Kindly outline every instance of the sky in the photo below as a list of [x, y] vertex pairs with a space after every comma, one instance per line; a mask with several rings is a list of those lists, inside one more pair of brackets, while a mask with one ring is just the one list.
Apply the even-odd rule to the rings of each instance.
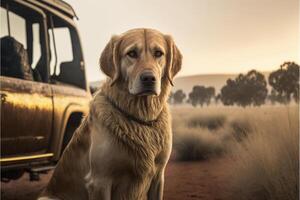
[[91, 0], [66, 0], [75, 10], [79, 18], [77, 22], [80, 31], [86, 66], [88, 80], [93, 81], [105, 78], [104, 74], [100, 73], [98, 61], [102, 51], [112, 35], [119, 34], [133, 28], [143, 27], [156, 29], [164, 33], [172, 35], [183, 56], [183, 63], [179, 76], [206, 74], [241, 73], [254, 69], [261, 71], [270, 71], [276, 69], [285, 61], [300, 61], [299, 48], [300, 44], [299, 25], [299, 0], [150, 0], [111, 0], [107, 1]]

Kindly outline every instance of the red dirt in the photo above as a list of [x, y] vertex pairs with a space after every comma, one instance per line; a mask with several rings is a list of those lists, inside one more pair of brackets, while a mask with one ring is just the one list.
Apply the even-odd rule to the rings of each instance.
[[226, 184], [227, 170], [230, 165], [230, 160], [223, 158], [219, 158], [211, 160], [202, 162], [175, 162], [173, 161], [169, 162], [166, 171], [165, 190], [164, 199], [169, 200], [226, 200], [222, 197], [224, 197], [226, 193], [226, 189], [225, 188]]
[[[220, 197], [227, 191], [222, 187], [226, 185], [225, 181], [226, 173], [230, 163], [228, 159], [222, 158], [214, 159], [209, 161], [199, 162], [180, 162], [170, 161], [167, 167], [165, 175], [165, 189], [164, 200], [226, 200]], [[1, 183], [1, 200], [29, 200], [36, 199], [37, 196], [47, 183], [53, 172], [50, 172], [45, 175], [41, 175], [41, 180], [37, 182], [30, 182], [29, 179], [28, 174], [23, 175], [21, 179], [7, 183]]]

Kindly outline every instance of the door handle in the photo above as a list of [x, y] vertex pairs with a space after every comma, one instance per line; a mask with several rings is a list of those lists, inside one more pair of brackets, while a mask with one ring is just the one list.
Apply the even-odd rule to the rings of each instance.
[[1, 101], [1, 103], [5, 103], [6, 102], [7, 94], [5, 93], [0, 93]]

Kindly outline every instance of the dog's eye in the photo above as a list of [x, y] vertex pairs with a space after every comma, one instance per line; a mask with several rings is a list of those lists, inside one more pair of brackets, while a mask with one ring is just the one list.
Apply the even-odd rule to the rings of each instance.
[[160, 58], [163, 54], [163, 52], [158, 50], [157, 49], [154, 53], [154, 55], [156, 58]]
[[134, 50], [132, 50], [128, 52], [127, 55], [132, 58], [137, 58], [138, 56], [137, 52]]

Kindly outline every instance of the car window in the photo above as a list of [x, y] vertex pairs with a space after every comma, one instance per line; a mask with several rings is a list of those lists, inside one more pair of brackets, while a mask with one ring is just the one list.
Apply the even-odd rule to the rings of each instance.
[[47, 66], [45, 60], [45, 53], [43, 54], [42, 43], [40, 36], [41, 36], [41, 29], [42, 17], [30, 9], [17, 4], [8, 7], [8, 12], [6, 7], [0, 7], [1, 17], [1, 27], [0, 31], [1, 43], [1, 75], [6, 76], [41, 82], [45, 80], [45, 69]]
[[36, 23], [35, 22], [32, 26], [33, 40], [33, 50], [32, 61], [32, 65], [31, 65], [33, 69], [37, 66], [39, 60], [40, 60], [42, 52], [41, 54], [40, 34], [40, 24]]
[[8, 31], [7, 20], [7, 16], [6, 9], [5, 9], [1, 7], [0, 8], [0, 16], [1, 20], [0, 29], [1, 27], [0, 32], [0, 37], [2, 37], [6, 35], [8, 35]]
[[76, 28], [65, 19], [59, 17], [55, 15], [48, 15], [48, 35], [50, 39], [50, 52], [51, 56], [50, 65], [50, 76], [52, 84], [66, 84], [76, 86], [85, 89], [86, 87], [86, 82], [85, 75], [83, 58], [81, 48], [79, 37]]
[[[26, 33], [26, 28], [25, 19], [20, 16], [19, 16], [12, 12], [8, 12], [10, 21], [10, 33], [13, 38], [14, 38], [23, 45], [25, 49], [27, 48]], [[8, 30], [7, 17], [6, 9], [5, 9], [1, 7], [1, 38], [5, 36], [8, 36], [9, 34]]]
[[[50, 38], [50, 42], [51, 56], [50, 65], [50, 74], [53, 75], [55, 70], [56, 70], [55, 74], [57, 77], [60, 73], [60, 68], [62, 63], [69, 62], [73, 61], [73, 54], [71, 38], [69, 28], [65, 27], [61, 27], [53, 29], [54, 32], [54, 39], [52, 34], [52, 28], [49, 32]], [[56, 55], [55, 57], [54, 41], [55, 40], [56, 51]], [[57, 66], [56, 69], [55, 69], [55, 65]]]

